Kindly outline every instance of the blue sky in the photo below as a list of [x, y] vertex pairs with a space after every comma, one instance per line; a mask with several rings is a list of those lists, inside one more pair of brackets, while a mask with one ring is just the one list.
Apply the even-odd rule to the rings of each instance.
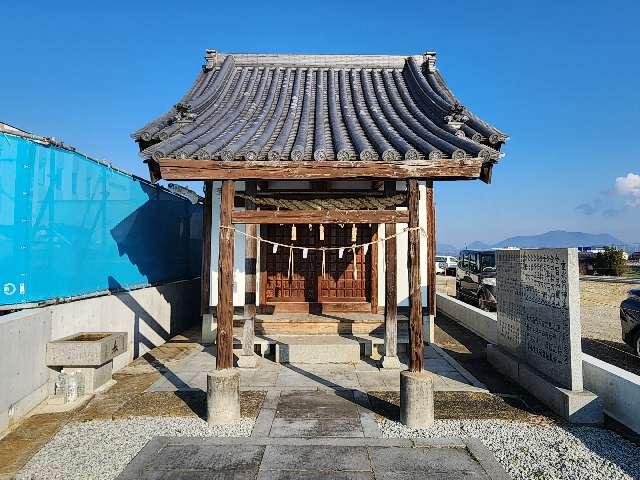
[[140, 176], [148, 176], [129, 134], [173, 105], [191, 84], [201, 64], [205, 48], [234, 52], [370, 53], [413, 54], [435, 49], [439, 67], [453, 91], [471, 110], [510, 135], [503, 161], [494, 170], [493, 184], [462, 182], [436, 184], [439, 241], [460, 245], [475, 240], [494, 242], [509, 236], [561, 229], [613, 234], [626, 242], [640, 242], [640, 176], [640, 119], [640, 41], [637, 36], [640, 3], [636, 1], [450, 1], [380, 2], [300, 1], [278, 2], [169, 2], [156, 0], [128, 2], [7, 2], [2, 8], [0, 23], [4, 47], [0, 59], [0, 119], [38, 134], [56, 137], [94, 157], [103, 158]]

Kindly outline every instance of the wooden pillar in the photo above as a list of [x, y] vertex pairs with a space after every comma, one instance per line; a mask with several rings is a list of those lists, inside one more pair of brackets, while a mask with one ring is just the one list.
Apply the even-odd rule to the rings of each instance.
[[[385, 357], [397, 357], [397, 261], [396, 238], [385, 241], [385, 349]], [[389, 196], [394, 195], [396, 190], [395, 181], [386, 181], [384, 186], [385, 188], [385, 195]], [[385, 224], [385, 237], [388, 238], [396, 233], [396, 223]]]
[[[424, 348], [423, 341], [422, 308], [422, 301], [420, 279], [420, 231], [411, 229], [408, 233], [408, 245], [407, 266], [409, 274], [409, 371], [416, 372], [422, 371], [423, 367]], [[409, 222], [409, 228], [419, 227], [419, 196], [418, 183], [416, 179], [408, 179], [407, 184]]]
[[[245, 237], [245, 291], [244, 320], [242, 341], [243, 355], [254, 355], [254, 336], [256, 309], [256, 284], [257, 262], [257, 240], [248, 235], [256, 237], [257, 229], [257, 224], [249, 224], [245, 225], [246, 236]], [[255, 181], [245, 181], [245, 192], [249, 195], [254, 195], [257, 191], [257, 185]], [[257, 206], [252, 202], [246, 199], [245, 206], [245, 210], [255, 210]]]
[[428, 311], [430, 316], [436, 316], [436, 274], [435, 267], [436, 245], [436, 236], [435, 227], [436, 219], [434, 195], [433, 182], [429, 181], [426, 186], [427, 229], [427, 265], [428, 277], [427, 281], [428, 289]]
[[233, 271], [234, 249], [234, 233], [232, 229], [224, 227], [232, 227], [231, 218], [234, 202], [234, 184], [232, 180], [223, 180], [222, 185], [220, 215], [219, 250], [218, 277], [217, 334], [217, 349], [216, 366], [217, 370], [233, 368]]
[[213, 181], [204, 181], [204, 188], [203, 222], [202, 241], [201, 274], [201, 315], [210, 314], [210, 283], [211, 261], [211, 238], [212, 216], [212, 205], [213, 185]]

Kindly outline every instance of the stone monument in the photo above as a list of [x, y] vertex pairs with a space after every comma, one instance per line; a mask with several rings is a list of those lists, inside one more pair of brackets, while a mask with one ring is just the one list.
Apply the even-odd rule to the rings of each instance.
[[497, 345], [488, 345], [487, 358], [494, 367], [521, 385], [558, 414], [571, 422], [580, 423], [601, 423], [603, 419], [602, 403], [596, 395], [583, 389], [580, 311], [580, 300], [577, 249], [565, 249], [498, 250], [496, 254]]

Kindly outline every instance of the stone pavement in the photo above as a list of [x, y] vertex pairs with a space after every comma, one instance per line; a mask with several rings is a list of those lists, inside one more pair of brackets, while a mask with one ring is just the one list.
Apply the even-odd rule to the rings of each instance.
[[[340, 364], [278, 364], [266, 358], [258, 357], [258, 367], [254, 369], [240, 369], [241, 375], [240, 382], [241, 390], [258, 390], [281, 389], [309, 390], [320, 389], [328, 390], [345, 389], [354, 389], [364, 391], [399, 390], [399, 371], [380, 369], [374, 361], [362, 359], [358, 363]], [[147, 392], [164, 391], [180, 391], [199, 390], [206, 391], [206, 372], [215, 368], [215, 358], [212, 347], [200, 347], [164, 372], [162, 377], [147, 389]], [[434, 385], [437, 391], [486, 391], [485, 386], [436, 345], [425, 346], [425, 369], [435, 374]]]
[[[348, 365], [278, 364], [260, 357], [258, 369], [241, 371], [243, 416], [257, 419], [251, 438], [244, 441], [267, 452], [272, 450], [269, 445], [324, 445], [327, 453], [333, 458], [332, 448], [349, 446], [368, 455], [382, 444], [408, 450], [418, 445], [409, 440], [383, 440], [376, 419], [381, 415], [391, 419], [397, 416], [397, 399], [399, 372], [379, 370], [374, 363], [363, 360]], [[66, 423], [154, 416], [203, 417], [205, 405], [205, 371], [215, 368], [215, 359], [210, 348], [204, 348], [198, 341], [199, 328], [172, 339], [166, 344], [151, 351], [114, 375], [116, 385], [92, 399], [88, 404], [63, 415], [42, 414], [31, 417], [0, 442], [0, 478], [10, 478]], [[436, 375], [436, 418], [455, 418], [450, 412], [495, 411], [495, 405], [484, 405], [492, 395], [485, 393], [484, 386], [436, 345], [425, 348], [425, 366]], [[323, 478], [368, 478], [366, 470], [343, 473], [333, 472]], [[224, 471], [214, 472], [196, 472], [189, 478], [226, 478]], [[296, 478], [292, 472], [280, 474], [273, 473], [260, 473], [261, 478]], [[207, 445], [221, 444], [232, 445], [239, 440], [211, 439]], [[381, 478], [382, 466], [371, 465], [368, 472]], [[180, 478], [181, 474], [163, 473], [153, 478]], [[456, 445], [463, 452], [472, 452], [461, 439]], [[307, 471], [304, 478], [315, 478], [313, 473]], [[263, 455], [260, 464], [273, 457]], [[49, 425], [45, 431], [38, 426]], [[34, 448], [25, 448], [26, 442]]]
[[[351, 364], [278, 364], [260, 357], [258, 369], [241, 369], [241, 390], [267, 390], [250, 439], [186, 438], [155, 437], [132, 461], [118, 478], [122, 480], [137, 479], [211, 479], [215, 478], [254, 479], [393, 479], [406, 477], [432, 479], [467, 478], [482, 479], [507, 478], [503, 470], [484, 446], [478, 440], [458, 439], [428, 439], [418, 440], [382, 438], [367, 391], [397, 392], [399, 387], [399, 371], [380, 370], [374, 363], [364, 360]], [[146, 392], [170, 392], [206, 390], [206, 371], [215, 367], [215, 358], [210, 348], [201, 348], [187, 356], [150, 387]], [[438, 391], [476, 393], [487, 392], [479, 382], [438, 347], [428, 345], [425, 349], [425, 365], [435, 376]]]
[[246, 439], [156, 437], [147, 444], [119, 476], [119, 480], [146, 479], [211, 479], [215, 478], [254, 479], [393, 479], [406, 477], [420, 479], [458, 479], [462, 478], [487, 479], [508, 478], [491, 454], [478, 440], [462, 439], [382, 439], [366, 394], [353, 389], [323, 390], [296, 390], [272, 388], [267, 393], [251, 437]]
[[478, 440], [448, 439], [317, 439], [305, 440], [297, 438], [277, 439], [268, 438], [254, 439], [178, 438], [156, 437], [137, 455], [118, 478], [122, 480], [165, 479], [251, 479], [268, 480], [303, 479], [307, 480], [334, 479], [433, 479], [507, 479], [507, 475]]

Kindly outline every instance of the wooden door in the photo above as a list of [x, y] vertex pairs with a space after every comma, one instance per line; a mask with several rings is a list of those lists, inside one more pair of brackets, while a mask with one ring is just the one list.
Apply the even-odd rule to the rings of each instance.
[[[366, 254], [364, 248], [356, 248], [356, 260], [354, 264], [352, 248], [345, 248], [341, 259], [338, 251], [326, 251], [325, 273], [322, 277], [322, 252], [309, 250], [305, 260], [301, 250], [293, 249], [294, 265], [293, 271], [289, 277], [289, 249], [281, 246], [274, 254], [272, 245], [264, 243], [262, 247], [264, 289], [263, 300], [269, 304], [284, 302], [311, 303], [335, 303], [369, 302], [371, 298], [371, 260], [372, 248], [368, 248]], [[313, 247], [343, 247], [351, 244], [351, 225], [325, 225], [325, 240], [319, 241], [319, 226], [297, 225], [297, 241], [291, 241], [291, 225], [263, 225], [261, 229], [263, 238], [279, 243]], [[368, 225], [358, 225], [356, 244], [371, 241], [372, 229]], [[354, 265], [357, 271], [354, 279]]]
[[[280, 246], [274, 254], [272, 245], [264, 243], [262, 250], [265, 259], [264, 266], [266, 272], [265, 299], [267, 303], [278, 302], [316, 302], [318, 266], [317, 252], [309, 251], [306, 259], [303, 258], [303, 252], [298, 249], [293, 249], [293, 271], [289, 276], [290, 249]], [[291, 241], [291, 225], [263, 225], [260, 231], [267, 231], [261, 235], [266, 239], [287, 245], [314, 246], [315, 242], [314, 232], [309, 230], [308, 225], [297, 225], [297, 241]]]
[[[371, 248], [369, 247], [365, 255], [365, 248], [356, 248], [354, 261], [354, 251], [350, 248], [345, 248], [340, 259], [339, 251], [332, 250], [326, 252], [326, 259], [325, 276], [320, 275], [318, 294], [318, 301], [323, 302], [333, 301], [342, 302], [366, 302], [370, 301]], [[325, 230], [325, 247], [340, 247], [352, 244], [352, 236], [351, 225], [346, 225], [342, 228], [338, 225], [326, 225]], [[357, 225], [357, 244], [365, 243], [371, 240], [371, 228], [367, 225]]]

